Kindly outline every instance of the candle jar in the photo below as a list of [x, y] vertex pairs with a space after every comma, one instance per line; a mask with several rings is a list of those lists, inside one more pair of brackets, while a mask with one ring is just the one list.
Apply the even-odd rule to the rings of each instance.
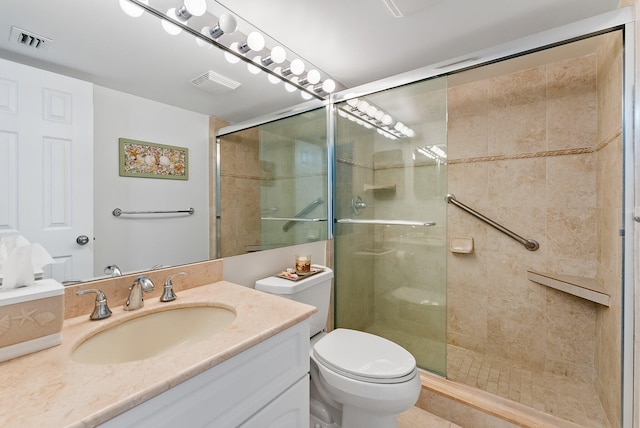
[[295, 268], [297, 273], [309, 273], [311, 270], [311, 258], [310, 254], [304, 253], [306, 254], [295, 254]]

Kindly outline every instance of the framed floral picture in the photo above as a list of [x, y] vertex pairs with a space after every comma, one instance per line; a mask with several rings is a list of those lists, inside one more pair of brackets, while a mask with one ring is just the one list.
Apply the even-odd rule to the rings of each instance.
[[119, 175], [129, 177], [155, 178], [164, 179], [188, 180], [188, 148], [158, 144], [128, 139], [124, 138], [119, 138]]

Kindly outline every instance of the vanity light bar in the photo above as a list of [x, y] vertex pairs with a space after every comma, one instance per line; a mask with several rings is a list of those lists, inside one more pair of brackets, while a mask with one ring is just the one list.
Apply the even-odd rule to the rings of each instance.
[[[417, 148], [416, 151], [424, 156], [434, 160], [439, 164], [446, 163], [446, 157], [447, 159], [446, 153], [436, 146], [432, 146], [426, 147]], [[415, 161], [415, 154], [414, 159]]]
[[[230, 47], [218, 42], [218, 33], [214, 34], [217, 38], [210, 37], [211, 33], [204, 34], [191, 28], [184, 22], [167, 15], [146, 4], [147, 0], [120, 0], [129, 2], [155, 16], [166, 23], [194, 36], [199, 44], [212, 45], [223, 51], [228, 61], [233, 63], [241, 61], [245, 62], [252, 72], [256, 70], [266, 72], [272, 81], [281, 81], [285, 83], [285, 87], [292, 87], [302, 92], [307, 99], [315, 98], [322, 101], [335, 90], [335, 82], [331, 79], [326, 79], [323, 83], [306, 85], [308, 82], [303, 79], [300, 84], [296, 79], [290, 79], [286, 76], [267, 67], [277, 62], [273, 61], [254, 60], [244, 55], [259, 52], [265, 48], [260, 39], [264, 40], [263, 36], [256, 32], [251, 33], [244, 43], [232, 43]], [[283, 65], [279, 70], [286, 69], [289, 65]], [[292, 60], [290, 64], [293, 64], [297, 60]], [[252, 50], [253, 47], [260, 50]]]
[[385, 111], [369, 102], [358, 98], [353, 98], [346, 101], [347, 105], [340, 107], [338, 111], [341, 116], [353, 121], [369, 129], [374, 128], [382, 135], [394, 140], [396, 139], [411, 138], [415, 137], [415, 132], [400, 121], [394, 118]]

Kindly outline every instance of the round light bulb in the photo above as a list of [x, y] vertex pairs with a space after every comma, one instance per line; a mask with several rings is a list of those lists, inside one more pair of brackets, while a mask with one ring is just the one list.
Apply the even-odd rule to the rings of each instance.
[[[236, 56], [228, 52], [224, 53], [225, 58], [229, 63], [234, 64], [239, 62], [241, 58], [236, 57]], [[238, 43], [234, 42], [228, 47], [233, 51], [237, 52]]]
[[358, 103], [357, 108], [360, 112], [365, 113], [366, 113], [367, 110], [369, 106], [369, 103], [364, 100], [360, 100]]
[[[255, 64], [247, 63], [247, 67], [248, 71], [252, 74], [259, 74], [261, 70], [257, 66], [253, 65]], [[253, 60], [254, 62], [259, 63], [261, 59], [261, 57], [259, 56], [255, 56]]]
[[[143, 15], [144, 9], [128, 0], [119, 0], [120, 7], [128, 16], [135, 17], [139, 17]], [[139, 0], [146, 5], [148, 5], [149, 0]]]
[[322, 87], [323, 91], [327, 93], [332, 93], [334, 90], [335, 92], [336, 86], [335, 81], [331, 79], [328, 79], [323, 82]]
[[370, 117], [375, 117], [375, 116], [378, 111], [376, 107], [370, 104], [366, 111], [366, 114]]
[[[284, 86], [287, 91], [293, 93], [291, 92], [295, 92], [297, 88], [293, 85], [292, 84], [287, 82]], [[295, 77], [291, 79], [291, 82], [297, 83], [297, 80], [299, 80]]]
[[250, 49], [254, 51], [259, 51], [263, 49], [265, 45], [265, 40], [263, 36], [258, 32], [253, 31], [249, 34], [247, 38], [247, 44]]
[[[200, 38], [196, 38], [196, 44], [200, 47], [209, 49], [213, 46]], [[209, 36], [211, 28], [212, 27], [206, 26], [202, 28], [201, 32], [204, 36], [209, 37]]]
[[357, 98], [353, 98], [346, 101], [349, 106], [354, 107], [354, 108], [358, 106], [357, 105], [359, 101], [359, 99]]
[[375, 113], [374, 117], [377, 121], [381, 121], [385, 113], [383, 111], [379, 110]]
[[393, 120], [391, 116], [387, 114], [386, 114], [382, 117], [381, 121], [384, 125], [389, 126], [393, 123]]
[[237, 28], [237, 21], [233, 15], [227, 13], [223, 13], [219, 18], [218, 25], [224, 33], [231, 34], [235, 32]]
[[272, 61], [276, 64], [280, 64], [286, 60], [286, 53], [285, 49], [280, 46], [276, 46], [271, 50], [271, 54], [270, 56]]
[[[282, 80], [280, 79], [274, 75], [270, 74], [267, 75], [267, 76], [270, 83], [275, 84], [277, 84]], [[280, 72], [280, 67], [276, 67], [274, 70], [274, 72], [279, 74]]]
[[408, 136], [407, 137], [411, 138], [415, 137], [415, 131], [409, 128], [407, 128], [404, 133]]
[[[182, 29], [173, 23], [163, 19], [161, 23], [164, 29], [168, 34], [173, 35], [177, 35], [181, 33]], [[167, 10], [166, 15], [172, 19], [177, 20], [177, 17], [175, 12], [175, 8], [171, 8]]]
[[202, 16], [206, 11], [206, 0], [184, 0], [184, 6], [189, 13], [194, 16]]
[[293, 60], [292, 60], [289, 68], [294, 75], [299, 75], [303, 73], [305, 68], [304, 62], [297, 58]]
[[310, 100], [312, 97], [312, 95], [305, 91], [301, 91], [301, 97], [305, 100]]
[[317, 84], [320, 80], [321, 76], [319, 72], [315, 69], [311, 69], [307, 74], [306, 79], [309, 83], [313, 85]]

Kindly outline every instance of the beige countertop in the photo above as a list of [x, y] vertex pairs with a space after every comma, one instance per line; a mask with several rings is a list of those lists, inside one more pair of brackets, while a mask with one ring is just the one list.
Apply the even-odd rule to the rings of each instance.
[[[65, 320], [62, 331], [63, 341], [61, 345], [15, 359], [0, 363], [1, 395], [0, 404], [0, 427], [18, 427], [69, 426], [76, 427], [95, 426], [155, 396], [302, 321], [316, 311], [314, 307], [291, 301], [228, 282], [222, 281], [179, 292], [177, 301], [162, 304], [157, 298], [146, 299], [144, 308], [129, 312], [124, 311], [121, 306], [111, 307], [113, 315], [106, 320], [89, 321], [88, 314]], [[86, 338], [106, 327], [160, 308], [186, 306], [200, 304], [232, 308], [236, 313], [236, 318], [228, 328], [195, 344], [170, 351], [162, 355], [139, 361], [106, 365], [75, 363], [70, 356], [73, 349]], [[140, 334], [161, 334], [153, 331], [144, 331]]]

